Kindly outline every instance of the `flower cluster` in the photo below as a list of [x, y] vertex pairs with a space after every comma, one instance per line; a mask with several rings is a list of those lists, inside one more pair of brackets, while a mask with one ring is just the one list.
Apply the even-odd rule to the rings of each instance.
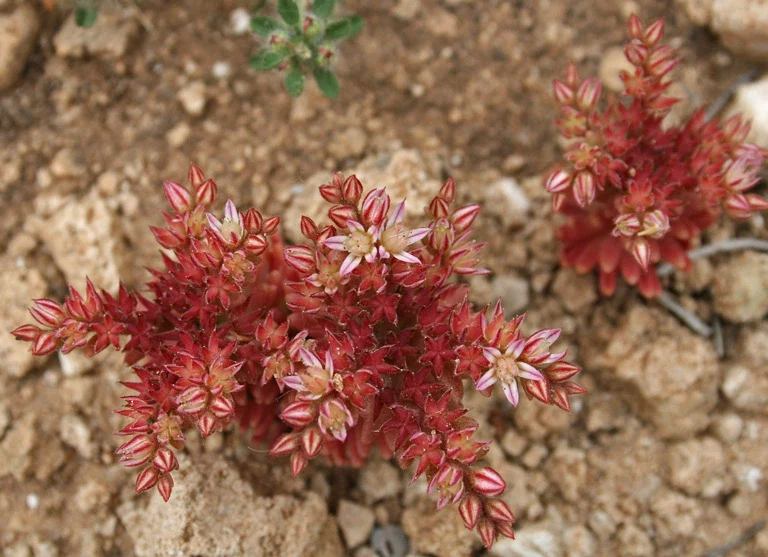
[[406, 225], [404, 201], [393, 206], [383, 188], [365, 193], [359, 179], [336, 174], [319, 192], [331, 205], [328, 215], [332, 224], [321, 226], [305, 216], [299, 224], [308, 244], [284, 247], [276, 233], [278, 221], [251, 209], [242, 214], [228, 201], [221, 221], [209, 211], [218, 187], [193, 164], [188, 175], [192, 191], [174, 182], [165, 182], [165, 192], [173, 211], [165, 215], [166, 227], [152, 229], [158, 242], [165, 250], [163, 270], [153, 270], [147, 296], [122, 286], [115, 297], [89, 284], [84, 296], [72, 288], [63, 305], [49, 299], [36, 300], [30, 311], [38, 324], [16, 328], [15, 337], [32, 343], [32, 352], [40, 355], [83, 348], [90, 356], [110, 346], [123, 352], [137, 379], [123, 384], [133, 391], [120, 412], [129, 422], [119, 433], [130, 438], [117, 451], [124, 465], [140, 469], [136, 483], [138, 493], [155, 487], [168, 500], [186, 429], [195, 428], [205, 437], [233, 423], [252, 432], [254, 442], [269, 441], [271, 456], [290, 457], [291, 472], [298, 475], [313, 457], [322, 456], [335, 465], [362, 465], [374, 448], [406, 469], [413, 466], [414, 480], [424, 475], [440, 506], [455, 503], [467, 528], [476, 529], [489, 548], [499, 535], [513, 537], [514, 514], [500, 497], [507, 486], [499, 473], [481, 462], [490, 442], [473, 439], [478, 426], [462, 403], [464, 389], [471, 385], [487, 396], [498, 382], [510, 404], [516, 406], [522, 391], [528, 398], [570, 410], [569, 397], [585, 391], [570, 379], [581, 370], [550, 349], [560, 332], [549, 328], [525, 337], [521, 329], [524, 315], [506, 321], [501, 304], [477, 311], [467, 302], [468, 287], [456, 277], [487, 273], [476, 265], [482, 244], [471, 239], [471, 227], [479, 211], [477, 204], [454, 209], [455, 185], [449, 179], [428, 206], [429, 222], [413, 229]]
[[604, 109], [597, 108], [603, 86], [597, 78], [580, 80], [572, 63], [563, 81], [554, 80], [554, 95], [564, 115], [557, 123], [568, 144], [565, 164], [554, 169], [544, 184], [553, 197], [553, 210], [564, 213], [569, 221], [557, 233], [562, 244], [561, 263], [582, 273], [598, 268], [601, 293], [611, 295], [615, 290], [618, 275], [648, 298], [660, 295], [661, 285], [653, 265], [663, 260], [687, 271], [691, 263], [686, 253], [703, 230], [711, 226], [722, 212], [735, 219], [745, 219], [768, 208], [768, 200], [747, 192], [758, 182], [758, 173], [768, 152], [744, 141], [750, 128], [737, 115], [724, 122], [706, 120], [704, 109], [696, 111], [684, 125], [664, 127], [664, 120], [677, 100], [666, 95], [670, 83], [666, 78], [679, 61], [673, 48], [660, 44], [664, 29], [663, 19], [644, 27], [635, 14], [629, 20], [630, 39], [623, 50], [635, 71], [620, 73], [624, 86], [623, 96], [609, 99]]
[[261, 71], [276, 69], [286, 70], [285, 85], [287, 92], [293, 97], [299, 97], [305, 88], [305, 75], [312, 74], [322, 94], [330, 98], [337, 98], [339, 91], [338, 81], [329, 67], [334, 55], [335, 46], [338, 41], [353, 36], [361, 30], [363, 21], [359, 16], [352, 16], [331, 20], [330, 18], [335, 6], [336, 0], [316, 0], [304, 2], [293, 0], [279, 0], [277, 8], [282, 22], [266, 16], [258, 16], [252, 19], [252, 28], [255, 33], [268, 39], [267, 46], [250, 58], [250, 65], [255, 69]]

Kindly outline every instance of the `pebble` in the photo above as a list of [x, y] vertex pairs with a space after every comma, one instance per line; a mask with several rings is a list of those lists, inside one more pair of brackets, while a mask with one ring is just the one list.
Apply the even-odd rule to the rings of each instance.
[[503, 177], [486, 188], [483, 193], [484, 209], [490, 215], [497, 217], [505, 227], [517, 227], [526, 223], [531, 206], [530, 202], [525, 192], [520, 186], [516, 179], [509, 177]]
[[87, 171], [82, 154], [68, 148], [64, 148], [57, 152], [50, 164], [49, 168], [52, 175], [57, 178], [64, 179], [83, 177]]
[[175, 148], [181, 147], [188, 139], [191, 133], [191, 127], [185, 122], [181, 122], [169, 130], [166, 135], [166, 139], [171, 146]]
[[193, 81], [177, 92], [177, 97], [186, 113], [194, 117], [198, 117], [202, 115], [205, 109], [207, 102], [206, 91], [205, 84], [201, 81]]
[[375, 520], [374, 514], [368, 507], [362, 506], [347, 500], [341, 500], [338, 507], [337, 518], [342, 534], [348, 549], [353, 549], [365, 542], [369, 537], [373, 528]]
[[0, 14], [0, 92], [14, 86], [21, 76], [37, 39], [40, 28], [40, 23], [35, 9], [30, 4], [25, 4], [8, 14]]

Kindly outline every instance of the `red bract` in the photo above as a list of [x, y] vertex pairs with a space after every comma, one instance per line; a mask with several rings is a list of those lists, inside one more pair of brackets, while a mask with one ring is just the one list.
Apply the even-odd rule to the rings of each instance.
[[625, 55], [634, 67], [634, 73], [622, 72], [623, 96], [609, 98], [604, 109], [598, 108], [602, 84], [595, 77], [580, 81], [572, 63], [563, 81], [554, 81], [554, 94], [564, 114], [557, 123], [564, 138], [569, 141], [564, 164], [552, 170], [544, 185], [553, 197], [553, 210], [564, 213], [569, 221], [557, 233], [562, 244], [561, 263], [583, 274], [597, 268], [603, 295], [613, 295], [619, 274], [631, 285], [637, 285], [644, 297], [658, 297], [662, 289], [653, 265], [663, 260], [687, 271], [692, 265], [686, 253], [703, 230], [711, 226], [722, 212], [738, 220], [768, 208], [768, 200], [747, 191], [758, 181], [757, 175], [768, 152], [744, 141], [750, 128], [737, 115], [724, 122], [706, 121], [704, 109], [695, 112], [687, 123], [665, 128], [663, 120], [677, 100], [665, 95], [670, 83], [666, 77], [679, 61], [671, 47], [659, 44], [665, 26], [661, 19], [645, 28], [635, 14], [629, 20], [630, 41], [625, 45]]
[[405, 202], [393, 204], [384, 189], [365, 194], [359, 179], [337, 175], [319, 190], [330, 205], [328, 215], [334, 225], [322, 226], [305, 217], [298, 224], [309, 244], [284, 248], [275, 231], [278, 223], [251, 209], [242, 214], [228, 201], [222, 221], [208, 212], [218, 188], [193, 164], [189, 174], [191, 190], [171, 181], [164, 184], [173, 212], [165, 215], [166, 228], [152, 230], [166, 252], [163, 270], [153, 270], [146, 297], [121, 286], [116, 298], [88, 283], [85, 297], [73, 289], [64, 304], [38, 299], [30, 312], [41, 326], [25, 325], [13, 332], [39, 355], [82, 347], [91, 355], [111, 346], [123, 351], [137, 378], [123, 384], [133, 391], [119, 412], [130, 421], [119, 433], [131, 437], [116, 451], [126, 466], [139, 468], [136, 492], [156, 487], [165, 499], [170, 497], [185, 430], [196, 427], [204, 437], [235, 423], [253, 432], [253, 441], [270, 441], [272, 456], [289, 457], [293, 474], [300, 473], [311, 458], [321, 455], [334, 464], [363, 465], [374, 447], [404, 468], [414, 465], [414, 478], [424, 475], [440, 506], [455, 503], [468, 529], [477, 529], [487, 547], [500, 535], [513, 536], [514, 515], [500, 497], [506, 486], [502, 476], [481, 462], [489, 443], [472, 438], [478, 427], [462, 403], [465, 384], [473, 384], [486, 395], [499, 382], [512, 406], [518, 403], [521, 388], [525, 396], [569, 410], [569, 396], [585, 391], [570, 380], [580, 369], [550, 350], [560, 331], [546, 328], [526, 338], [520, 330], [523, 315], [507, 322], [500, 304], [479, 311], [469, 305], [467, 288], [456, 276], [487, 273], [476, 265], [481, 244], [471, 239], [471, 226], [479, 211], [476, 205], [452, 209], [456, 187], [450, 179], [428, 206], [429, 221], [414, 229], [405, 225]]

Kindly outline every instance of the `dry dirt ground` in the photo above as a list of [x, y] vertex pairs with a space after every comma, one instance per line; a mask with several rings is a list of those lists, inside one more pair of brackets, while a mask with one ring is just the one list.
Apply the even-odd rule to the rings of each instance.
[[[634, 10], [645, 20], [665, 15], [670, 39], [686, 60], [676, 73], [682, 113], [722, 97], [756, 63], [725, 48], [714, 33], [695, 25], [680, 5], [668, 0], [347, 0], [343, 9], [365, 16], [365, 31], [343, 46], [337, 68], [343, 90], [338, 101], [327, 101], [311, 85], [300, 100], [290, 100], [275, 74], [256, 74], [246, 66], [256, 38], [237, 29], [237, 11], [249, 5], [235, 0], [144, 1], [139, 9], [107, 9], [90, 32], [78, 31], [64, 13], [50, 14], [35, 2], [0, 0], [0, 22], [24, 9], [30, 48], [23, 74], [0, 97], [0, 547], [7, 556], [102, 555], [466, 555], [482, 553], [477, 536], [464, 530], [453, 510], [436, 513], [422, 483], [405, 490], [409, 474], [378, 460], [359, 470], [334, 470], [315, 463], [296, 480], [235, 431], [203, 441], [191, 439], [171, 503], [132, 494], [133, 474], [114, 462], [120, 418], [111, 413], [124, 391], [116, 382], [128, 376], [116, 357], [32, 359], [6, 332], [27, 319], [24, 308], [31, 297], [63, 296], [66, 280], [80, 285], [85, 274], [112, 288], [119, 276], [135, 287], [158, 257], [147, 225], [160, 223], [163, 179], [183, 179], [189, 161], [196, 161], [234, 201], [294, 220], [302, 209], [311, 210], [311, 189], [338, 169], [358, 169], [371, 180], [406, 185], [412, 196], [425, 195], [449, 174], [456, 178], [462, 198], [487, 204], [478, 229], [493, 277], [472, 282], [478, 302], [501, 296], [510, 312], [529, 310], [529, 326], [562, 326], [573, 360], [584, 365], [583, 382], [591, 392], [576, 402], [570, 415], [524, 403], [514, 412], [501, 399], [472, 399], [471, 408], [495, 446], [488, 457], [509, 481], [508, 500], [518, 517], [519, 541], [499, 543], [492, 554], [518, 556], [768, 555], [768, 499], [768, 261], [752, 252], [702, 260], [688, 277], [671, 276], [666, 286], [702, 319], [722, 321], [724, 355], [661, 309], [625, 287], [611, 300], [598, 299], [593, 279], [558, 269], [555, 225], [539, 176], [558, 158], [550, 84], [572, 58], [585, 75], [612, 68], [609, 53], [623, 41], [625, 18]], [[737, 227], [723, 223], [704, 240], [711, 243], [735, 236], [768, 237], [762, 218]]]

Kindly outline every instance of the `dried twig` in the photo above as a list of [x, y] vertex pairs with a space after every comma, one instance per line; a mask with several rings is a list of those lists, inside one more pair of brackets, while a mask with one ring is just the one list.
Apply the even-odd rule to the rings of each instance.
[[682, 306], [675, 299], [669, 292], [663, 291], [656, 300], [669, 311], [675, 315], [691, 329], [698, 334], [708, 339], [713, 333], [713, 329], [699, 317]]
[[729, 552], [745, 544], [758, 534], [766, 525], [766, 521], [762, 520], [757, 522], [751, 526], [739, 537], [723, 545], [703, 553], [701, 557], [721, 557], [729, 554]]
[[[734, 238], [721, 242], [698, 247], [688, 252], [688, 257], [692, 260], [709, 257], [719, 253], [726, 253], [745, 250], [768, 251], [768, 240], [764, 240], [755, 238]], [[657, 275], [660, 277], [668, 276], [676, 270], [674, 266], [668, 263], [664, 263], [657, 268]]]

